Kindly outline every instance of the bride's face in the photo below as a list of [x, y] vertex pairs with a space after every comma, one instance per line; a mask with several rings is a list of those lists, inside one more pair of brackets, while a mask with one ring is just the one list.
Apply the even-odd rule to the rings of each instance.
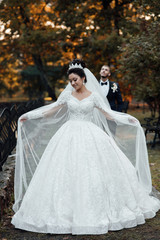
[[69, 79], [70, 83], [72, 86], [76, 91], [81, 89], [83, 85], [83, 82], [85, 78], [82, 78], [78, 75], [74, 73], [72, 73], [69, 75]]

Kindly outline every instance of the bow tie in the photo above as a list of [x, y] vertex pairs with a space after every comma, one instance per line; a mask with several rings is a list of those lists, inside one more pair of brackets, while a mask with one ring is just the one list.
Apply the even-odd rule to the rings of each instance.
[[101, 86], [109, 84], [107, 83], [109, 82], [103, 82], [105, 83], [101, 82]]

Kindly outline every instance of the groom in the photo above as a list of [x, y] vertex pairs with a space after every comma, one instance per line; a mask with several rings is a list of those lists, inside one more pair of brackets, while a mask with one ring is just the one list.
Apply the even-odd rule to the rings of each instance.
[[108, 99], [111, 109], [117, 111], [121, 112], [122, 110], [123, 103], [121, 94], [120, 89], [118, 83], [113, 82], [109, 81], [108, 76], [109, 78], [111, 74], [110, 71], [110, 67], [106, 65], [103, 65], [100, 71], [100, 77], [101, 75], [100, 83], [101, 89], [104, 96]]

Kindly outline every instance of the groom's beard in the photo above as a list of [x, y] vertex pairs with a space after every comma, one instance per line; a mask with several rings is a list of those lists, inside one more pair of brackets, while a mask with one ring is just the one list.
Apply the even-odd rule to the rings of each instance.
[[104, 76], [101, 75], [102, 80], [103, 79], [108, 78], [108, 73], [106, 76], [102, 75]]

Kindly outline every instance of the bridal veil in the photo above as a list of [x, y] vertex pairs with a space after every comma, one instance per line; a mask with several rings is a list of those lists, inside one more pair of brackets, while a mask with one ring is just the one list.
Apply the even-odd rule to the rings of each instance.
[[[37, 166], [46, 147], [52, 137], [56, 132], [69, 118], [69, 114], [67, 106], [63, 101], [63, 96], [66, 91], [72, 92], [73, 88], [69, 83], [56, 102], [39, 108], [22, 115], [18, 121], [18, 134], [16, 152], [15, 181], [15, 203], [13, 207], [15, 213], [19, 208], [24, 195], [33, 176]], [[111, 137], [114, 139], [121, 150], [128, 158], [135, 167], [140, 184], [142, 185], [146, 192], [151, 193], [152, 189], [151, 175], [150, 172], [146, 142], [143, 130], [138, 120], [128, 114], [112, 111], [106, 98], [103, 98], [99, 84], [94, 75], [87, 68], [83, 68], [87, 78], [86, 88], [92, 92], [97, 92], [101, 97], [101, 105], [100, 107], [101, 111], [95, 109], [93, 113], [93, 122], [106, 132]], [[21, 122], [21, 118], [27, 118], [27, 121]], [[110, 116], [110, 120], [106, 118], [106, 113]]]

